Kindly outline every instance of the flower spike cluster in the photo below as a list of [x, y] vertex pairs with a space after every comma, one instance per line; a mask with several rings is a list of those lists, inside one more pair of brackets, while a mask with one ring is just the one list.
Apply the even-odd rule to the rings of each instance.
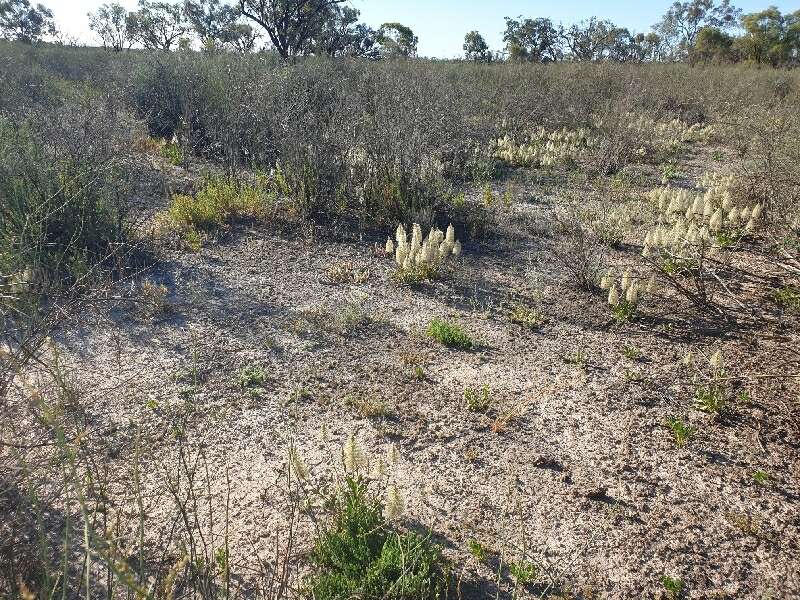
[[459, 256], [462, 250], [461, 243], [455, 238], [455, 229], [451, 223], [445, 233], [437, 228], [432, 228], [427, 237], [423, 238], [421, 226], [415, 223], [412, 227], [410, 242], [403, 224], [398, 225], [395, 235], [395, 242], [388, 238], [385, 247], [387, 253], [394, 253], [395, 261], [400, 269], [409, 270], [419, 266], [438, 266], [452, 256]]
[[497, 140], [494, 144], [493, 155], [497, 158], [515, 166], [547, 167], [562, 164], [570, 164], [575, 162], [585, 148], [591, 146], [593, 142], [587, 129], [570, 130], [566, 129], [550, 132], [541, 127], [531, 132], [523, 142], [518, 143], [507, 135]]
[[[691, 142], [707, 142], [714, 136], [716, 132], [713, 126], [703, 126], [699, 124], [690, 125], [679, 119], [674, 119], [666, 122], [658, 121], [646, 116], [628, 112], [626, 116], [626, 129], [634, 137], [645, 141], [651, 152], [673, 152], [681, 148], [684, 143]], [[648, 152], [648, 148], [642, 147], [637, 150], [637, 154], [645, 156]]]
[[693, 193], [685, 189], [663, 188], [651, 191], [649, 198], [658, 211], [657, 224], [646, 233], [642, 254], [646, 257], [664, 255], [685, 260], [694, 260], [702, 253], [713, 257], [720, 252], [720, 239], [730, 239], [753, 233], [756, 229], [762, 213], [761, 203], [752, 206], [737, 204], [734, 199], [735, 178], [731, 175], [707, 174], [701, 179], [699, 191]]
[[654, 274], [650, 277], [645, 285], [632, 273], [630, 269], [626, 269], [621, 276], [618, 282], [613, 270], [611, 268], [602, 278], [600, 284], [601, 288], [608, 291], [608, 304], [614, 308], [625, 305], [633, 309], [635, 309], [644, 293], [653, 294], [656, 288], [656, 280]]

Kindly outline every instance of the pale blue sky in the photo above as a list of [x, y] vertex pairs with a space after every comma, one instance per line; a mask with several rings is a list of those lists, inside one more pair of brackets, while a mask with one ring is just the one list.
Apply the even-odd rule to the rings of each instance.
[[[352, 5], [362, 11], [362, 20], [375, 27], [386, 21], [398, 21], [411, 27], [420, 38], [419, 49], [420, 55], [447, 58], [461, 56], [464, 34], [473, 29], [480, 31], [493, 49], [500, 49], [505, 16], [548, 17], [556, 22], [571, 23], [594, 16], [609, 19], [636, 32], [646, 32], [667, 9], [672, 1], [612, 0], [601, 2], [582, 0], [561, 0], [557, 2], [546, 2], [542, 0], [352, 0]], [[105, 0], [38, 0], [53, 9], [60, 28], [86, 42], [93, 39], [88, 29], [87, 14]], [[773, 3], [785, 12], [800, 9], [800, 2], [744, 0], [733, 0], [735, 4], [747, 12], [760, 10]], [[137, 0], [116, 0], [130, 9], [135, 8]]]

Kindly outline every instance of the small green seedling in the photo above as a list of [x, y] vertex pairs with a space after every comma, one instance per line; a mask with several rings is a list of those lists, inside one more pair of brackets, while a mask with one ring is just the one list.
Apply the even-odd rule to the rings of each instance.
[[638, 360], [641, 355], [641, 351], [634, 346], [625, 345], [623, 348], [623, 355], [630, 360]]
[[513, 562], [509, 563], [509, 571], [519, 586], [520, 585], [525, 586], [535, 581], [538, 571], [535, 565], [529, 562], [522, 560], [524, 561]]
[[468, 543], [468, 548], [470, 553], [474, 558], [480, 562], [485, 562], [488, 557], [488, 552], [484, 545], [476, 540], [472, 539]]
[[485, 385], [479, 390], [471, 388], [465, 388], [463, 396], [468, 409], [473, 412], [484, 412], [488, 410], [491, 404], [491, 391], [488, 385]]
[[263, 387], [266, 381], [266, 373], [263, 368], [255, 365], [247, 365], [241, 372], [239, 376], [239, 383], [243, 389]]
[[671, 431], [674, 437], [675, 443], [678, 448], [683, 448], [691, 437], [695, 434], [695, 428], [682, 422], [678, 417], [670, 417], [667, 422], [667, 426]]
[[680, 578], [675, 578], [665, 575], [661, 577], [661, 582], [670, 600], [678, 600], [681, 596], [683, 592], [684, 584]]

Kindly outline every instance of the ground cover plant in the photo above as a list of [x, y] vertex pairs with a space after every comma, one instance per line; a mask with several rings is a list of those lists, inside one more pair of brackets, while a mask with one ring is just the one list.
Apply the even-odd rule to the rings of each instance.
[[[545, 19], [506, 19], [507, 57], [493, 54], [478, 32], [469, 33], [463, 61], [417, 59], [415, 33], [399, 22], [371, 28], [346, 5], [332, 2], [301, 30], [255, 3], [143, 3], [133, 12], [112, 5], [93, 11], [92, 26], [105, 48], [77, 47], [55, 38], [47, 9], [15, 0], [0, 5], [0, 192], [0, 598], [396, 598], [797, 597], [800, 393], [800, 74], [792, 68], [793, 13], [738, 14], [728, 3], [676, 3], [653, 32], [640, 38], [603, 20], [562, 27]], [[756, 23], [773, 23], [769, 40]]]

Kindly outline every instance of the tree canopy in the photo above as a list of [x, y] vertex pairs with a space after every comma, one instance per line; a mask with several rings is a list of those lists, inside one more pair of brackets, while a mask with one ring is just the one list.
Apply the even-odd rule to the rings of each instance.
[[491, 53], [487, 43], [481, 34], [478, 31], [474, 30], [465, 35], [463, 47], [464, 55], [467, 60], [482, 62], [489, 62], [491, 59]]
[[56, 29], [53, 19], [53, 12], [40, 3], [35, 6], [30, 4], [30, 0], [0, 0], [0, 32], [4, 37], [27, 43], [33, 43], [48, 35], [52, 36], [56, 34]]

